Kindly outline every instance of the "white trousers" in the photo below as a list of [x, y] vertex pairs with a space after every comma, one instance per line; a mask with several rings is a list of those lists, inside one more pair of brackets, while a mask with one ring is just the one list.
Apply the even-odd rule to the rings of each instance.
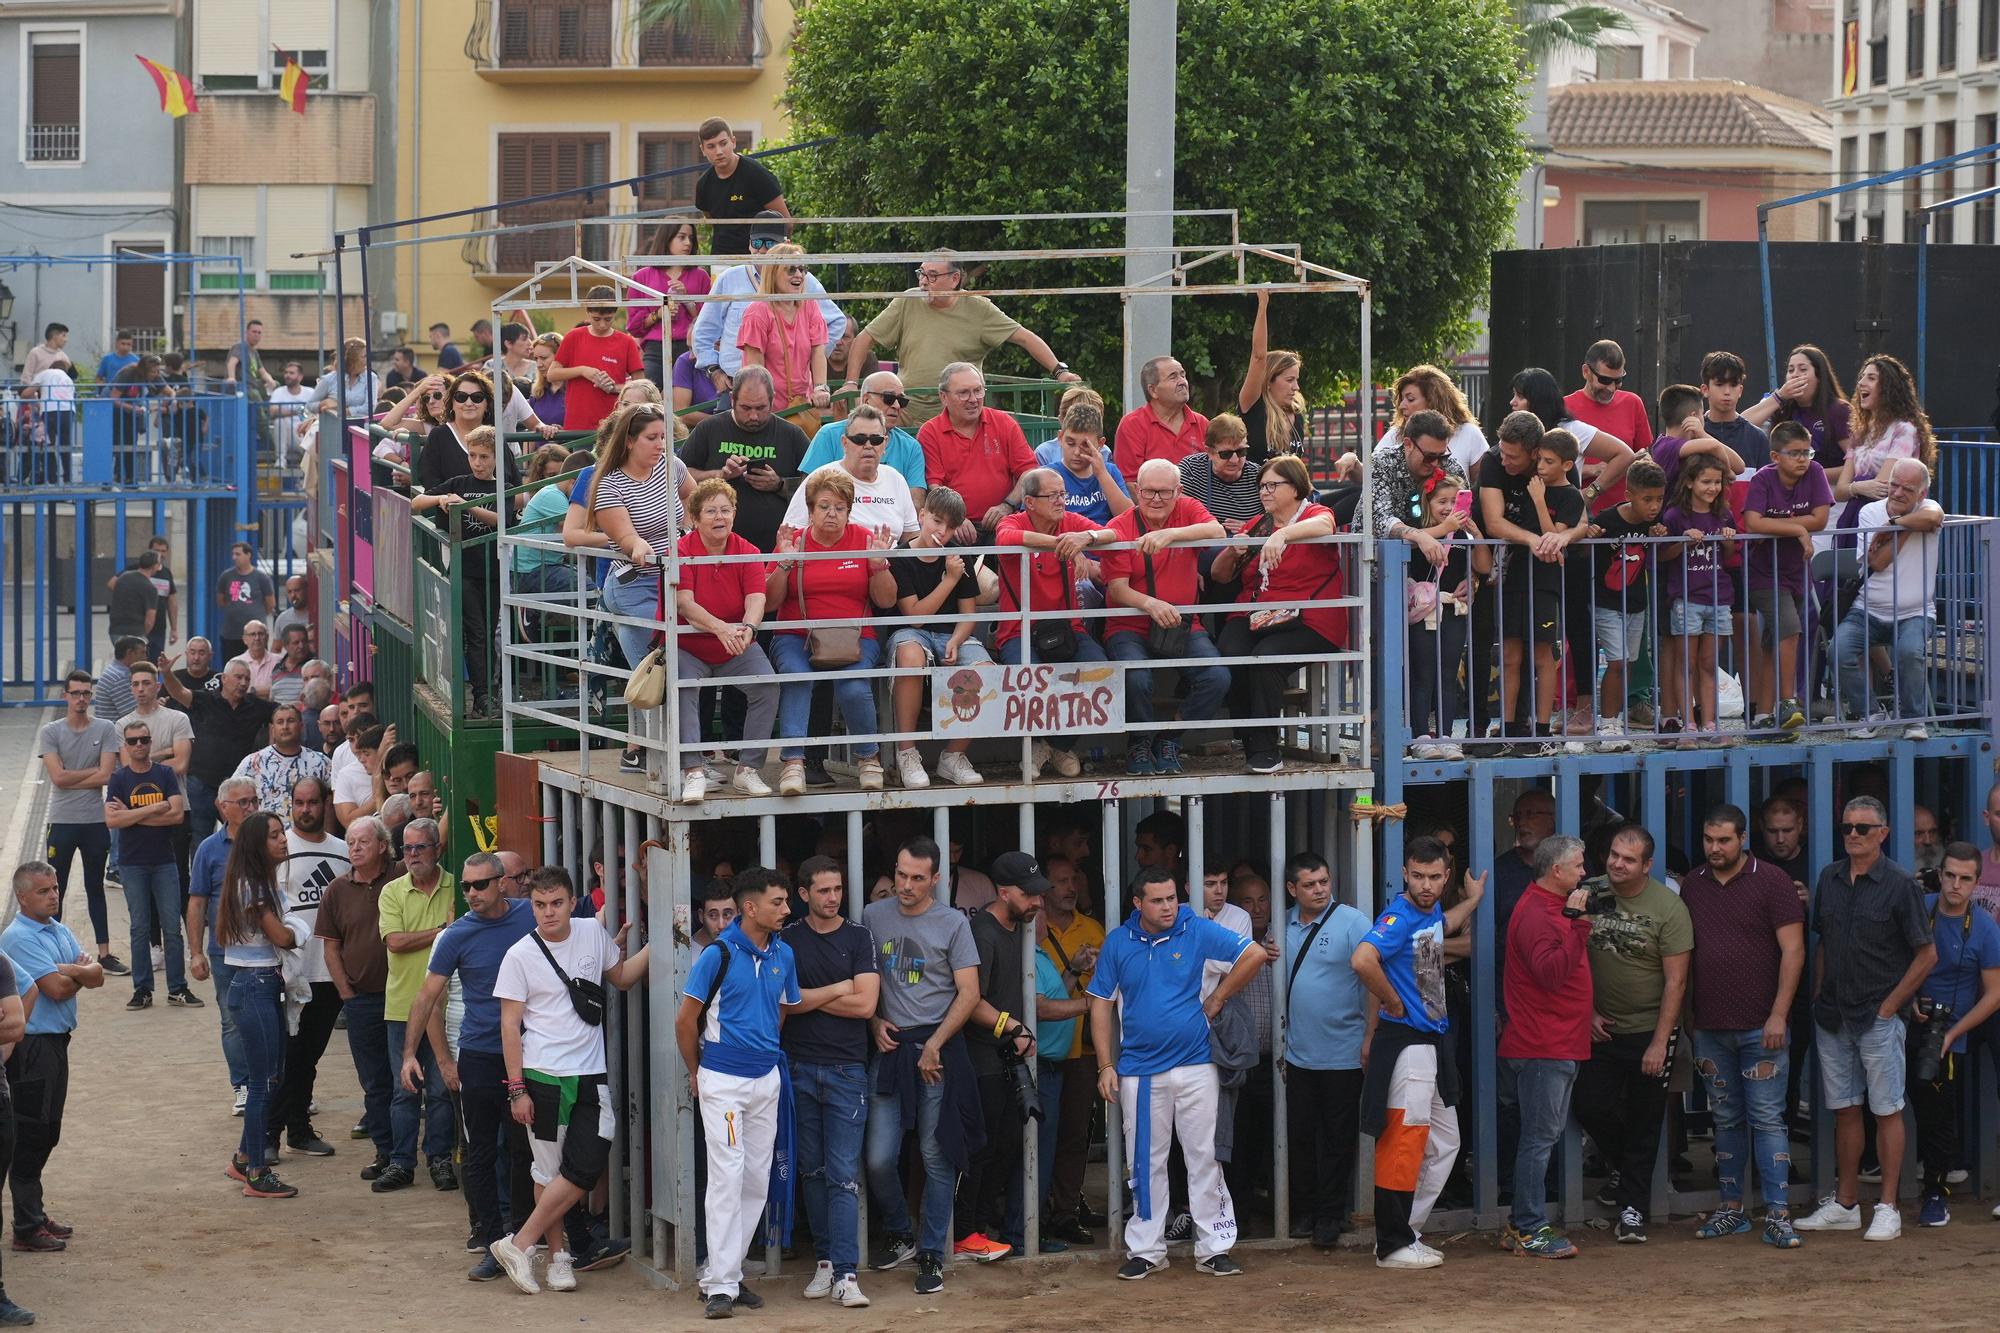
[[1392, 1113], [1400, 1109], [1402, 1124], [1411, 1128], [1426, 1126], [1422, 1161], [1411, 1206], [1410, 1222], [1413, 1233], [1420, 1240], [1423, 1226], [1433, 1210], [1455, 1162], [1460, 1144], [1460, 1132], [1455, 1107], [1445, 1106], [1438, 1092], [1437, 1047], [1411, 1046], [1400, 1052], [1391, 1080], [1388, 1105]]
[[699, 1106], [705, 1135], [708, 1176], [705, 1198], [708, 1262], [700, 1284], [703, 1296], [739, 1294], [744, 1260], [766, 1203], [777, 1126], [780, 1075], [777, 1069], [753, 1080], [703, 1068], [698, 1071]]
[[[1167, 1167], [1171, 1143], [1178, 1136], [1188, 1174], [1189, 1204], [1195, 1227], [1195, 1253], [1198, 1260], [1230, 1251], [1238, 1239], [1232, 1202], [1214, 1148], [1219, 1082], [1216, 1067], [1207, 1063], [1180, 1067], [1151, 1076], [1151, 1105], [1141, 1105], [1141, 1077], [1121, 1077], [1119, 1098], [1123, 1117], [1128, 1191], [1136, 1198], [1137, 1171], [1147, 1170], [1150, 1193], [1150, 1217], [1140, 1218], [1134, 1201], [1126, 1229], [1127, 1255], [1157, 1264], [1166, 1260], [1165, 1230], [1170, 1211]], [[1149, 1116], [1149, 1161], [1136, 1162], [1138, 1115]]]

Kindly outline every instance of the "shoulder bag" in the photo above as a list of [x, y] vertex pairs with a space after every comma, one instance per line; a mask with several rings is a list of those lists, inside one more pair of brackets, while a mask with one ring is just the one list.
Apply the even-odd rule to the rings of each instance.
[[[806, 635], [809, 664], [816, 670], [833, 670], [855, 665], [861, 660], [861, 628], [854, 626], [808, 628]], [[795, 578], [795, 590], [801, 624], [808, 622], [803, 595], [803, 584], [806, 562], [800, 560]], [[800, 538], [802, 554], [806, 539], [803, 533]]]
[[[1150, 621], [1146, 641], [1148, 656], [1158, 659], [1175, 659], [1187, 657], [1190, 641], [1190, 626], [1184, 614], [1181, 623], [1173, 626], [1164, 626]], [[1147, 596], [1157, 598], [1153, 557], [1146, 553], [1143, 558]], [[1142, 536], [1148, 531], [1142, 517], [1135, 521]]]
[[[1031, 625], [1030, 638], [1034, 661], [1038, 663], [1067, 663], [1075, 660], [1077, 645], [1075, 629], [1068, 617], [1060, 619], [1036, 621]], [[1074, 610], [1073, 591], [1074, 578], [1069, 560], [1062, 560], [1060, 566], [1064, 611]]]
[[604, 1020], [606, 1005], [606, 991], [600, 981], [570, 977], [556, 960], [537, 930], [530, 933], [551, 966], [563, 980], [578, 1018], [591, 1027], [601, 1026]]

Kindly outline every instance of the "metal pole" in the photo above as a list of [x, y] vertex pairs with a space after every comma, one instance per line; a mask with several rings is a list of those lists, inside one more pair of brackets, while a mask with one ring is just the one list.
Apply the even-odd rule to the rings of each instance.
[[1922, 210], [1918, 216], [1916, 292], [1916, 359], [1915, 373], [1918, 398], [1922, 401], [1925, 391], [1927, 360], [1928, 293], [1928, 259], [1932, 214], [1930, 210]]
[[1768, 227], [1768, 212], [1771, 205], [1759, 206], [1757, 214], [1758, 250], [1764, 338], [1767, 358], [1767, 384], [1780, 385], [1777, 369], [1773, 285], [1771, 272]]
[[[1130, 213], [1125, 230], [1129, 247], [1173, 245], [1173, 221], [1177, 63], [1177, 0], [1133, 0], [1128, 10], [1128, 65], [1126, 207]], [[1172, 344], [1172, 297], [1166, 293], [1135, 298], [1130, 302], [1123, 390], [1124, 405], [1129, 409], [1144, 401], [1138, 385], [1138, 367], [1151, 357], [1168, 355]], [[1173, 256], [1156, 253], [1129, 256], [1125, 265], [1126, 284], [1137, 286], [1172, 270]]]

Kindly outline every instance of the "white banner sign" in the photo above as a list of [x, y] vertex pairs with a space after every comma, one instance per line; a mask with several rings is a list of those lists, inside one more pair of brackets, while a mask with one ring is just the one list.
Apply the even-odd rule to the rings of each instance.
[[1031, 666], [1009, 666], [986, 663], [932, 668], [933, 733], [945, 738], [1079, 734], [1120, 729], [1125, 719], [1123, 672], [1110, 663], [1082, 662]]

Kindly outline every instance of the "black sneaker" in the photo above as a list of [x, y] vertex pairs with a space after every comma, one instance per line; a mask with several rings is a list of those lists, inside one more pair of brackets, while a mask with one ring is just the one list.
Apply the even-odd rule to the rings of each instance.
[[718, 1293], [704, 1298], [704, 1318], [709, 1319], [724, 1319], [734, 1317], [734, 1299], [726, 1294]]
[[201, 1008], [205, 1007], [205, 1003], [186, 986], [176, 990], [170, 990], [167, 999], [169, 1005], [175, 1007], [182, 1007]]
[[831, 787], [836, 785], [836, 779], [828, 773], [822, 761], [808, 760], [805, 765], [805, 779], [809, 787]]
[[922, 1251], [916, 1257], [917, 1273], [913, 1286], [914, 1291], [919, 1295], [936, 1294], [944, 1289], [944, 1275], [942, 1259], [936, 1252]]
[[1628, 1207], [1623, 1209], [1615, 1228], [1615, 1239], [1617, 1243], [1638, 1244], [1645, 1244], [1648, 1240], [1644, 1219], [1637, 1209]]
[[621, 772], [640, 773], [646, 771], [646, 763], [643, 751], [637, 748], [628, 748], [622, 752], [619, 767]]
[[0, 1326], [28, 1326], [35, 1324], [36, 1318], [34, 1313], [20, 1306], [4, 1296], [0, 1296]]
[[1184, 1243], [1192, 1240], [1194, 1236], [1194, 1227], [1191, 1215], [1186, 1209], [1173, 1214], [1164, 1231], [1164, 1238], [1167, 1243]]
[[294, 1137], [288, 1139], [288, 1145], [293, 1152], [314, 1157], [330, 1157], [336, 1154], [336, 1148], [309, 1128], [304, 1138]]
[[1242, 1275], [1245, 1270], [1226, 1252], [1197, 1262], [1196, 1267], [1197, 1271], [1213, 1276], [1224, 1277]]
[[359, 1173], [359, 1178], [365, 1181], [373, 1182], [382, 1176], [390, 1167], [389, 1158], [378, 1156], [370, 1165], [363, 1168]]
[[1614, 1208], [1618, 1206], [1618, 1175], [1615, 1171], [1609, 1173], [1604, 1183], [1596, 1193], [1595, 1200], [1601, 1207]]
[[1127, 1260], [1117, 1271], [1116, 1276], [1123, 1280], [1142, 1280], [1158, 1269], [1167, 1266], [1164, 1262], [1156, 1265], [1142, 1258], [1133, 1257]]
[[1072, 1245], [1087, 1246], [1094, 1244], [1094, 1233], [1085, 1227], [1074, 1216], [1051, 1220], [1042, 1227], [1042, 1235], [1046, 1238], [1052, 1238]]
[[573, 1264], [575, 1271], [592, 1271], [612, 1266], [622, 1261], [629, 1255], [632, 1243], [630, 1237], [597, 1239], [583, 1251], [576, 1254]]
[[429, 1174], [435, 1189], [442, 1191], [452, 1191], [459, 1189], [459, 1182], [453, 1165], [449, 1159], [432, 1159], [429, 1164]]
[[74, 1228], [45, 1216], [39, 1229], [60, 1239], [67, 1240], [75, 1235]]
[[1076, 1217], [1079, 1224], [1087, 1228], [1100, 1228], [1108, 1225], [1109, 1219], [1107, 1215], [1096, 1210], [1086, 1201], [1081, 1201], [1078, 1206]]
[[759, 1295], [746, 1286], [740, 1286], [739, 1291], [734, 1300], [734, 1304], [738, 1307], [746, 1309], [761, 1309], [765, 1303]]
[[140, 1010], [152, 1007], [153, 997], [151, 990], [135, 990], [125, 1007], [129, 1010]]
[[32, 1232], [24, 1233], [16, 1232], [12, 1239], [12, 1247], [15, 1251], [51, 1253], [60, 1252], [66, 1249], [66, 1241], [49, 1233], [45, 1229], [38, 1228]]
[[913, 1236], [890, 1234], [884, 1240], [881, 1253], [868, 1265], [874, 1271], [887, 1271], [917, 1259], [918, 1252]]
[[120, 976], [130, 975], [130, 968], [114, 954], [104, 954], [97, 961], [104, 972], [109, 975]]
[[410, 1186], [414, 1181], [414, 1176], [411, 1170], [398, 1164], [391, 1163], [382, 1167], [371, 1183], [371, 1191], [381, 1193], [391, 1192]]

